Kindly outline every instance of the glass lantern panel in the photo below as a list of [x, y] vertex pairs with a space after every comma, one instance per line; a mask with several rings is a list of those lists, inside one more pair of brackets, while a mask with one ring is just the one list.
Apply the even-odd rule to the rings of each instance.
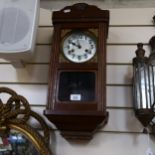
[[139, 63], [136, 69], [135, 70], [134, 88], [135, 102], [137, 103], [136, 106], [137, 106], [136, 109], [142, 109], [151, 108], [154, 102], [154, 71], [152, 66], [144, 63]]

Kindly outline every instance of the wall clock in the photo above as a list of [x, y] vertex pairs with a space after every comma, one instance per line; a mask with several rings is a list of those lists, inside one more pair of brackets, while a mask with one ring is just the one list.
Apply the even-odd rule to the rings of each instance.
[[52, 18], [54, 30], [53, 36], [51, 58], [50, 65], [49, 78], [48, 101], [47, 106], [44, 112], [45, 116], [60, 130], [62, 135], [67, 138], [73, 138], [86, 139], [91, 138], [95, 130], [100, 126], [106, 123], [108, 118], [108, 113], [106, 110], [106, 46], [106, 40], [108, 32], [109, 20], [109, 11], [100, 9], [95, 6], [84, 3], [78, 3], [71, 6], [68, 6], [59, 11], [55, 11]]

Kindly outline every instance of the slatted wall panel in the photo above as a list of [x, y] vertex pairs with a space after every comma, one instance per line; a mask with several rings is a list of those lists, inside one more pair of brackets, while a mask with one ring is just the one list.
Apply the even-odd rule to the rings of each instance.
[[[110, 115], [108, 123], [104, 128], [98, 130], [98, 132], [90, 142], [81, 142], [77, 141], [71, 142], [66, 141], [59, 133], [54, 126], [52, 134], [52, 143], [51, 147], [55, 155], [83, 155], [87, 154], [92, 155], [104, 155], [102, 154], [111, 155], [140, 155], [145, 154], [145, 151], [148, 146], [147, 135], [142, 134], [142, 126], [134, 115], [132, 103], [131, 81], [132, 77], [132, 59], [135, 55], [136, 45], [139, 41], [145, 43], [146, 54], [149, 55], [148, 41], [155, 33], [155, 28], [152, 24], [151, 18], [155, 13], [154, 7], [149, 9], [110, 9], [110, 23], [109, 34], [107, 44], [107, 110], [109, 111]], [[49, 57], [51, 52], [51, 39], [53, 30], [51, 20], [51, 10], [40, 9], [40, 21], [37, 39], [35, 57], [27, 63], [26, 68], [16, 69], [6, 60], [0, 59], [0, 86], [5, 86], [13, 89], [28, 99], [33, 109], [42, 115], [44, 109], [47, 101], [47, 87], [48, 73]], [[155, 141], [154, 137], [151, 137], [150, 145], [154, 147]], [[154, 153], [155, 153], [155, 149], [153, 148]]]

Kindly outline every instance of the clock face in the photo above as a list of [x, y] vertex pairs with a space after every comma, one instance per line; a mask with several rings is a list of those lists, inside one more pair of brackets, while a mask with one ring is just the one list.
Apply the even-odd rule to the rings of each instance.
[[62, 50], [65, 57], [69, 60], [75, 63], [82, 63], [87, 61], [94, 57], [95, 54], [97, 49], [96, 41], [96, 37], [92, 34], [85, 32], [80, 31], [77, 31], [70, 33], [64, 37], [62, 44]]

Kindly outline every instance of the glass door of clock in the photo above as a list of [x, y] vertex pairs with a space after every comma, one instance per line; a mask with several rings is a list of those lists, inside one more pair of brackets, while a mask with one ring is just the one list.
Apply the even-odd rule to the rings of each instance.
[[67, 72], [65, 71], [60, 73], [59, 81], [59, 85], [58, 96], [59, 101], [65, 102], [66, 101], [75, 102], [89, 101], [87, 102], [94, 101], [95, 99], [95, 76], [96, 76], [94, 72]]

